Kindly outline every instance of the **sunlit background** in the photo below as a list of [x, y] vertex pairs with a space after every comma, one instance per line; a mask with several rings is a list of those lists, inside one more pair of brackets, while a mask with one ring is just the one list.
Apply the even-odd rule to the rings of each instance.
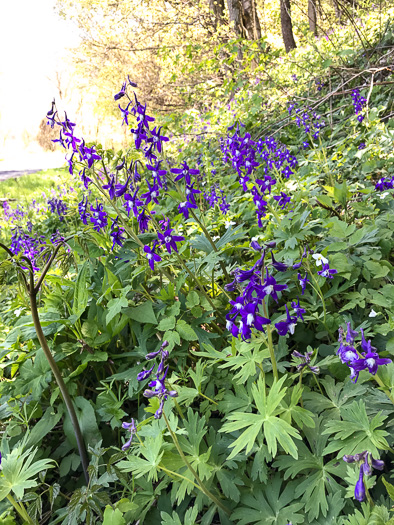
[[52, 152], [45, 152], [35, 140], [38, 133], [41, 121], [50, 107], [50, 102], [54, 97], [59, 101], [60, 97], [67, 99], [70, 89], [67, 64], [67, 49], [78, 45], [79, 39], [77, 31], [73, 24], [62, 19], [54, 12], [54, 0], [40, 0], [36, 2], [29, 0], [18, 0], [18, 2], [0, 2], [0, 170], [17, 170], [43, 168], [61, 166], [64, 161], [64, 153], [59, 150]]

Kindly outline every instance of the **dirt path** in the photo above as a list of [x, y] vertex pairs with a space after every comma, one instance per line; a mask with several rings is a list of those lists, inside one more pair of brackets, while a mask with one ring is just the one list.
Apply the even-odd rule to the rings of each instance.
[[33, 169], [35, 170], [10, 171], [0, 171], [0, 182], [3, 181], [13, 178], [15, 178], [28, 174], [36, 173], [37, 172], [41, 170]]

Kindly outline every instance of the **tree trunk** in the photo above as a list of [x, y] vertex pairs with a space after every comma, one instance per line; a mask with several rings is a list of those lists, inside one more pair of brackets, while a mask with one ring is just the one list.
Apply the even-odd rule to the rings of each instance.
[[282, 35], [285, 47], [286, 53], [297, 47], [294, 38], [292, 24], [290, 6], [290, 0], [280, 0], [280, 5], [281, 27]]
[[242, 7], [241, 0], [227, 0], [229, 15], [230, 22], [233, 26], [235, 32], [238, 37], [247, 38], [246, 32], [243, 23], [243, 18], [242, 14], [243, 9]]
[[309, 25], [309, 29], [316, 37], [317, 35], [317, 13], [316, 9], [315, 0], [308, 0], [308, 13]]
[[225, 20], [225, 7], [224, 0], [209, 0], [209, 8], [214, 15], [214, 26], [217, 30], [217, 26], [220, 25], [224, 24]]
[[242, 0], [243, 16], [243, 26], [245, 27], [247, 34], [247, 38], [250, 40], [256, 40], [261, 38], [261, 28], [257, 13], [256, 6], [256, 0]]

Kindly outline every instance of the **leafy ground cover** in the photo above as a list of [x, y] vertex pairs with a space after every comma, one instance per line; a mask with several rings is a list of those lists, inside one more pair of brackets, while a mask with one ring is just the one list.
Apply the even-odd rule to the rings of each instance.
[[316, 44], [319, 53], [295, 51], [297, 60], [274, 65], [269, 83], [255, 76], [227, 86], [232, 96], [202, 111], [154, 120], [129, 77], [114, 95], [120, 118], [132, 130], [129, 150], [108, 151], [78, 135], [78, 126], [52, 108], [46, 118], [60, 130], [59, 147], [65, 147], [71, 182], [28, 204], [4, 205], [1, 234], [2, 262], [1, 418], [3, 429], [1, 444], [0, 507], [4, 523], [116, 523], [211, 524], [392, 524], [392, 436], [394, 392], [393, 190], [394, 184], [392, 67], [389, 62], [393, 41], [389, 20], [383, 38], [377, 41], [372, 19], [369, 37], [374, 46], [368, 50], [350, 48], [349, 33], [338, 34], [346, 53], [327, 51], [325, 41]]

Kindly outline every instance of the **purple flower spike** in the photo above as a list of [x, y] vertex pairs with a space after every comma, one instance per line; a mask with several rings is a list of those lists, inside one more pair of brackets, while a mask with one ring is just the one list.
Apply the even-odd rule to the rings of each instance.
[[141, 371], [137, 376], [137, 379], [138, 381], [142, 381], [148, 378], [152, 373], [155, 366], [155, 364], [153, 364], [153, 365], [150, 369]]

